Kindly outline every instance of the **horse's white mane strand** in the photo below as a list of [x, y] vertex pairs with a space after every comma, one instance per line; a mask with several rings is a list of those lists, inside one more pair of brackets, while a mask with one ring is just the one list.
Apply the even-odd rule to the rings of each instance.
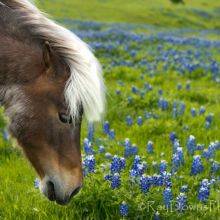
[[105, 88], [103, 80], [101, 67], [98, 61], [85, 43], [70, 31], [49, 19], [33, 4], [27, 0], [5, 0], [12, 4], [14, 8], [22, 12], [26, 12], [27, 17], [24, 20], [24, 25], [30, 25], [32, 30], [31, 33], [49, 42], [51, 46], [65, 61], [69, 66], [71, 71], [71, 75], [65, 87], [65, 99], [68, 104], [70, 113], [74, 118], [78, 118], [81, 104], [82, 104], [86, 118], [90, 121], [95, 121], [100, 120], [105, 108]]

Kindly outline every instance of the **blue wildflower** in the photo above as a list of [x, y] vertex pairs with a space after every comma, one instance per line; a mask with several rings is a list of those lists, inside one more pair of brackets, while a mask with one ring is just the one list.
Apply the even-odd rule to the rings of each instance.
[[152, 219], [156, 220], [160, 220], [160, 215], [158, 211], [154, 214], [154, 218]]
[[147, 146], [147, 152], [149, 153], [153, 153], [154, 151], [153, 142], [152, 141], [148, 141]]
[[114, 129], [111, 129], [108, 134], [110, 139], [115, 139], [115, 133]]
[[86, 138], [85, 137], [83, 145], [85, 153], [86, 154], [94, 154], [94, 151], [92, 147], [91, 142]]
[[167, 170], [167, 161], [163, 160], [162, 159], [159, 165], [159, 169], [160, 173], [162, 173]]
[[195, 108], [191, 108], [191, 113], [192, 117], [196, 117], [197, 113]]
[[95, 170], [95, 165], [96, 163], [94, 155], [87, 155], [84, 160], [83, 163], [86, 171], [88, 171], [88, 173], [93, 173]]
[[129, 126], [131, 126], [133, 123], [132, 117], [129, 115], [126, 117], [126, 124]]
[[121, 205], [120, 204], [119, 209], [121, 216], [125, 217], [128, 216], [129, 208], [126, 202], [124, 200]]
[[120, 173], [122, 169], [124, 169], [126, 164], [125, 161], [125, 159], [117, 156], [116, 154], [112, 159], [112, 161], [110, 165], [111, 174], [112, 173]]
[[105, 147], [102, 145], [100, 145], [98, 150], [100, 154], [101, 153], [104, 153], [105, 151]]
[[112, 154], [108, 152], [107, 153], [106, 151], [105, 156], [107, 159], [112, 159]]
[[200, 173], [204, 170], [204, 168], [202, 164], [201, 157], [200, 155], [195, 155], [193, 158], [193, 160], [191, 168], [191, 175], [196, 175]]
[[180, 192], [185, 193], [188, 191], [188, 186], [187, 185], [183, 185], [182, 187], [181, 185]]
[[201, 106], [199, 110], [199, 114], [201, 115], [205, 113], [206, 110], [204, 106]]
[[111, 181], [111, 185], [112, 189], [114, 189], [119, 188], [119, 187], [121, 184], [120, 176], [119, 173], [114, 173], [114, 175], [112, 177]]
[[220, 163], [216, 161], [212, 161], [211, 171], [212, 173], [216, 173], [216, 172], [220, 171]]
[[182, 89], [182, 84], [180, 83], [177, 84], [177, 89], [180, 90]]
[[147, 175], [143, 174], [140, 179], [140, 188], [143, 193], [147, 193], [149, 190], [152, 183], [152, 178], [149, 176], [145, 176]]
[[172, 192], [170, 187], [168, 187], [164, 189], [163, 193], [163, 197], [164, 203], [166, 207], [170, 207], [173, 197]]
[[210, 194], [210, 184], [208, 180], [207, 179], [203, 179], [201, 183], [198, 191], [198, 197], [199, 201], [204, 202], [204, 203], [207, 202], [208, 199]]
[[177, 198], [176, 201], [176, 208], [179, 212], [183, 212], [186, 208], [187, 204], [187, 197], [185, 193], [180, 193]]
[[169, 136], [170, 139], [173, 144], [176, 138], [177, 140], [177, 136], [175, 132], [171, 132]]
[[110, 125], [108, 121], [105, 121], [103, 125], [103, 131], [105, 134], [109, 134], [110, 130]]
[[192, 155], [193, 155], [195, 150], [196, 150], [196, 140], [194, 136], [192, 135], [190, 135], [187, 141], [187, 149], [189, 154]]
[[142, 116], [139, 116], [137, 120], [137, 123], [140, 127], [143, 123], [143, 121]]
[[89, 123], [88, 126], [88, 136], [87, 136], [89, 141], [92, 142], [92, 141], [94, 137], [94, 123]]

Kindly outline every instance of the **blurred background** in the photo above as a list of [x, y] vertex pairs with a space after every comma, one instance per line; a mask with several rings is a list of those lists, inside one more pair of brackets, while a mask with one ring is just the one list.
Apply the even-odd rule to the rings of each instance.
[[90, 20], [106, 22], [124, 22], [135, 23], [150, 24], [165, 27], [181, 27], [206, 28], [220, 28], [220, 0], [145, 0], [82, 0], [84, 1], [76, 0], [37, 0], [38, 6], [45, 11], [58, 19], [69, 18], [79, 20]]

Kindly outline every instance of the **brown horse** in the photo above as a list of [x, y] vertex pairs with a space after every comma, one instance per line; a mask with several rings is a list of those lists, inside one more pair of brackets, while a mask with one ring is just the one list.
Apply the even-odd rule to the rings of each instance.
[[4, 106], [6, 114], [10, 120], [9, 130], [13, 136], [17, 139], [19, 144], [23, 149], [27, 157], [37, 172], [41, 180], [41, 190], [44, 195], [60, 204], [67, 204], [72, 196], [78, 192], [82, 185], [82, 174], [80, 144], [80, 133], [82, 116], [83, 112], [89, 121], [94, 121], [99, 120], [104, 110], [105, 91], [100, 66], [98, 62], [85, 43], [78, 38], [71, 32], [59, 25], [49, 19], [43, 14], [31, 3], [27, 0], [0, 0], [0, 99]]

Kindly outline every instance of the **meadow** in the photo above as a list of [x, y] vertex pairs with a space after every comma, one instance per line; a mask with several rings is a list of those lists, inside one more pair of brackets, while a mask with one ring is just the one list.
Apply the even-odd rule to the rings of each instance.
[[50, 202], [40, 194], [35, 173], [24, 157], [20, 149], [16, 147], [15, 141], [9, 137], [7, 130], [7, 120], [4, 116], [3, 109], [0, 109], [0, 219], [138, 219], [220, 219], [220, 109], [220, 32], [218, 20], [220, 16], [220, 5], [218, 1], [185, 1], [184, 5], [174, 5], [164, 0], [151, 2], [146, 0], [130, 1], [123, 2], [118, 0], [109, 1], [93, 0], [89, 3], [78, 1], [38, 0], [37, 4], [88, 43], [94, 50], [102, 65], [107, 88], [107, 109], [105, 117], [101, 123], [89, 124], [84, 120], [82, 131], [82, 147], [84, 175], [84, 187], [66, 208]]

